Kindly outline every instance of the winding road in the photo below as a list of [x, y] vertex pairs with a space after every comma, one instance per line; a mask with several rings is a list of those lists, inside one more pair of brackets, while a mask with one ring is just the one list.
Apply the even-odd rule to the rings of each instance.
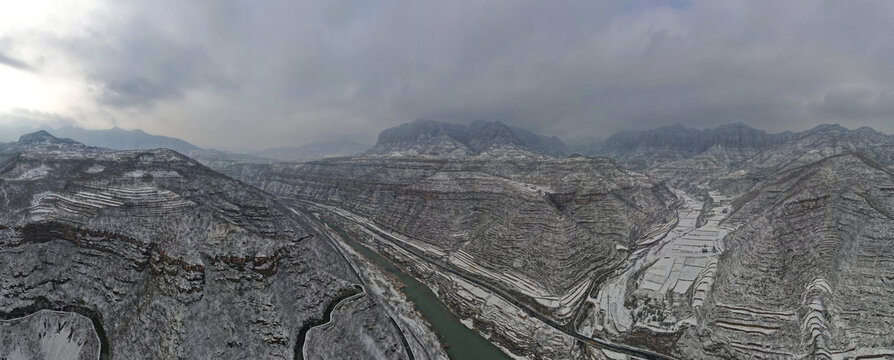
[[[390, 235], [383, 233], [363, 222], [344, 216], [341, 217], [377, 235], [394, 246], [398, 247], [420, 259], [428, 264], [446, 272], [460, 277], [467, 281], [490, 291], [524, 312], [563, 333], [587, 344], [612, 351], [647, 359], [670, 360], [675, 358], [649, 350], [616, 343], [609, 340], [584, 336], [578, 333], [567, 324], [561, 324], [533, 309], [529, 306], [518, 301], [505, 291], [478, 279], [471, 275], [430, 259], [424, 254], [420, 254], [419, 250], [404, 245]], [[329, 205], [308, 201], [298, 200], [324, 209], [335, 208]], [[366, 219], [358, 215], [348, 212], [353, 216], [359, 219]], [[345, 212], [348, 210], [338, 209]]]
[[[324, 327], [329, 325], [333, 320], [332, 314], [343, 304], [358, 298], [367, 294], [366, 286], [366, 281], [357, 268], [353, 261], [348, 258], [339, 244], [334, 243], [335, 240], [328, 236], [323, 237], [328, 239], [335, 250], [348, 264], [355, 276], [362, 284], [354, 284], [360, 290], [354, 295], [336, 301], [334, 305], [325, 313], [324, 317], [326, 320], [324, 323], [310, 326], [303, 335], [299, 335], [298, 343], [296, 343], [295, 360], [306, 360], [306, 338], [314, 328]], [[400, 336], [405, 349], [410, 360], [415, 360], [415, 357], [403, 332], [398, 325], [394, 318], [389, 315], [390, 320]], [[306, 219], [308, 223], [312, 224], [317, 232], [323, 233], [326, 231], [319, 227], [320, 223], [304, 213], [288, 207], [293, 213]], [[301, 348], [298, 352], [297, 345], [301, 343]]]

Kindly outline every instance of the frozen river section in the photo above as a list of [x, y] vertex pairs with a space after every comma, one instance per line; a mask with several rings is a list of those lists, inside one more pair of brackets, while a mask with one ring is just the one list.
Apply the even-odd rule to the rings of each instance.
[[649, 245], [636, 250], [611, 278], [602, 285], [594, 295], [587, 297], [588, 311], [578, 327], [578, 333], [587, 336], [627, 333], [637, 327], [648, 328], [657, 332], [674, 332], [683, 324], [696, 322], [695, 318], [690, 316], [679, 319], [680, 309], [701, 307], [713, 283], [718, 259], [723, 250], [722, 238], [733, 229], [718, 224], [730, 213], [729, 199], [714, 192], [709, 193], [715, 206], [708, 211], [705, 225], [698, 227], [698, 220], [704, 208], [704, 203], [681, 191], [674, 190], [675, 194], [684, 201], [678, 212], [678, 221], [675, 227], [666, 232], [658, 231], [644, 239], [640, 245]]

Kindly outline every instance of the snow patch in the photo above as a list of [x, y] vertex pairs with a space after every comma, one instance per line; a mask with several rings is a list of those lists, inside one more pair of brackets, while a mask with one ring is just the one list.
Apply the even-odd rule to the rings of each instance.
[[179, 173], [175, 171], [165, 170], [153, 170], [149, 171], [143, 170], [134, 170], [123, 174], [125, 177], [136, 178], [141, 178], [146, 176], [150, 176], [156, 178], [175, 178], [182, 177]]
[[17, 176], [4, 178], [7, 180], [12, 181], [25, 181], [36, 180], [44, 178], [48, 176], [49, 172], [53, 170], [52, 168], [42, 163], [40, 167], [25, 170]]

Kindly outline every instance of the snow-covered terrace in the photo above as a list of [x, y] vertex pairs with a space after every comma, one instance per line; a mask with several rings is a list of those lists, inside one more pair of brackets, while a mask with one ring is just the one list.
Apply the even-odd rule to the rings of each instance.
[[556, 294], [546, 289], [538, 283], [518, 273], [490, 270], [478, 263], [472, 255], [463, 250], [451, 252], [433, 245], [411, 239], [403, 235], [382, 228], [369, 219], [337, 207], [321, 204], [315, 204], [382, 234], [386, 234], [392, 239], [398, 241], [404, 246], [410, 247], [435, 258], [445, 258], [450, 263], [458, 268], [478, 276], [499, 282], [520, 293], [530, 297], [542, 305], [550, 309], [556, 317], [562, 318], [571, 315], [575, 305], [585, 296], [591, 280], [586, 278], [575, 285], [567, 292], [563, 294]]

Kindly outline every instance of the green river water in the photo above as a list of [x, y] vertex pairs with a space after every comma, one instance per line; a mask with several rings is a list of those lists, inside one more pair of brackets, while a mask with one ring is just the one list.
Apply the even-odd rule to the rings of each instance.
[[407, 286], [400, 289], [407, 296], [414, 306], [428, 321], [435, 332], [443, 343], [448, 345], [446, 351], [450, 359], [461, 360], [474, 360], [511, 359], [505, 353], [476, 332], [463, 325], [460, 321], [428, 287], [403, 271], [384, 257], [353, 240], [340, 229], [334, 228], [346, 243], [365, 256], [382, 269], [398, 277], [401, 282]]

